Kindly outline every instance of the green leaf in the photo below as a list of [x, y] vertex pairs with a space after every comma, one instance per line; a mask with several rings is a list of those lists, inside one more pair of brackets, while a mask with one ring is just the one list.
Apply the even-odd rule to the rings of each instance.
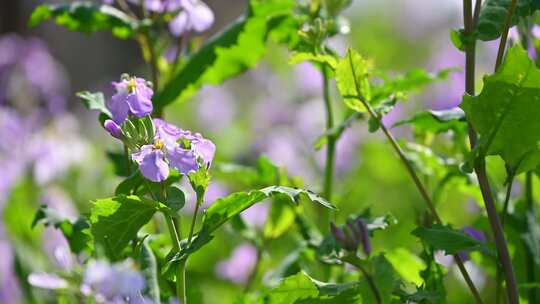
[[262, 154], [257, 161], [254, 167], [240, 165], [227, 163], [220, 163], [216, 165], [216, 168], [219, 173], [223, 175], [221, 179], [238, 182], [247, 187], [262, 187], [280, 183], [281, 176], [279, 167], [272, 163], [270, 159], [266, 156]]
[[484, 77], [483, 91], [476, 97], [465, 95], [461, 105], [474, 129], [479, 135], [478, 150], [480, 158], [486, 155], [500, 155], [509, 167], [518, 173], [534, 169], [540, 162], [540, 151], [538, 145], [540, 138], [540, 81], [540, 71], [529, 58], [526, 51], [516, 46], [509, 49], [504, 63], [496, 74]]
[[[483, 4], [476, 29], [474, 33], [477, 39], [485, 41], [494, 40], [500, 37], [502, 32], [505, 28], [508, 11], [512, 0], [486, 0]], [[517, 0], [517, 6], [513, 16], [511, 25], [515, 25], [524, 18], [532, 15], [539, 7], [537, 0]]]
[[90, 226], [88, 222], [85, 218], [74, 219], [62, 216], [56, 210], [49, 208], [46, 205], [42, 205], [37, 211], [32, 223], [32, 228], [39, 224], [47, 226], [51, 225], [62, 232], [68, 243], [72, 252], [76, 254], [86, 251], [90, 254], [93, 249], [92, 242], [92, 236], [90, 233]]
[[146, 285], [146, 289], [145, 293], [151, 298], [154, 303], [160, 303], [160, 291], [158, 281], [158, 267], [156, 258], [148, 242], [148, 238], [145, 238], [142, 242], [141, 253], [140, 251], [139, 261], [142, 275], [144, 276]]
[[425, 265], [423, 261], [417, 256], [407, 249], [402, 247], [399, 247], [387, 252], [385, 256], [389, 261], [392, 265], [396, 271], [401, 277], [409, 282], [411, 282], [418, 286], [422, 285], [423, 281], [420, 275], [420, 271], [425, 270]]
[[204, 46], [190, 58], [183, 68], [176, 74], [172, 78], [154, 98], [154, 104], [159, 110], [176, 100], [184, 100], [191, 96], [205, 84], [219, 84], [226, 80], [236, 76], [251, 68], [255, 67], [265, 54], [266, 50], [266, 42], [274, 29], [284, 30], [280, 25], [291, 20], [296, 1], [288, 0], [251, 0], [249, 6], [248, 13], [242, 18], [231, 26], [215, 36]]
[[62, 25], [71, 31], [82, 32], [88, 34], [100, 31], [111, 30], [114, 36], [121, 39], [126, 39], [132, 37], [139, 27], [137, 21], [116, 8], [106, 5], [98, 5], [91, 2], [74, 2], [69, 4], [42, 4], [35, 9], [30, 17], [29, 26], [33, 27], [43, 22], [54, 18], [57, 24]]
[[295, 210], [288, 204], [284, 203], [277, 198], [275, 198], [272, 202], [268, 218], [265, 225], [264, 230], [264, 237], [267, 239], [276, 239], [288, 230], [294, 223], [296, 216]]
[[255, 204], [273, 196], [277, 196], [284, 202], [298, 204], [302, 197], [331, 209], [338, 209], [321, 197], [308, 190], [297, 189], [283, 186], [272, 186], [259, 190], [253, 190], [249, 192], [237, 192], [216, 200], [205, 212], [202, 222], [202, 226], [190, 247], [184, 248], [169, 261], [169, 263], [179, 261], [208, 243], [212, 238], [212, 233], [228, 221], [238, 215], [243, 211]]
[[458, 30], [457, 30], [452, 29], [450, 32], [450, 38], [452, 43], [457, 49], [461, 51], [465, 51], [464, 31], [462, 29]]
[[280, 283], [280, 285], [270, 291], [267, 295], [264, 302], [268, 304], [284, 304], [295, 303], [300, 300], [316, 298], [319, 294], [319, 290], [312, 280], [307, 275], [302, 272], [286, 278]]
[[166, 188], [166, 197], [167, 195], [166, 203], [167, 207], [168, 207], [172, 210], [177, 213], [178, 212], [184, 207], [185, 203], [185, 195], [183, 191], [176, 187], [171, 186]]
[[[392, 266], [392, 265], [382, 253], [377, 256], [369, 260], [369, 268], [371, 269], [372, 277], [382, 299], [382, 303], [390, 303], [391, 301], [393, 291], [400, 283], [398, 275]], [[363, 299], [362, 303], [365, 304], [371, 303], [376, 304], [377, 302], [366, 280], [363, 280], [360, 285], [360, 289]]]
[[305, 52], [296, 52], [291, 55], [289, 59], [289, 64], [294, 65], [307, 61], [313, 62], [321, 64], [326, 64], [333, 69], [335, 69], [337, 65], [337, 60], [334, 56], [330, 55], [316, 54]]
[[371, 104], [377, 105], [393, 96], [398, 99], [402, 100], [407, 98], [407, 94], [417, 92], [429, 85], [435, 82], [445, 80], [448, 78], [449, 74], [456, 71], [455, 69], [443, 69], [435, 74], [429, 73], [422, 69], [414, 69], [404, 74], [391, 77], [383, 73], [378, 72], [378, 76], [384, 81], [382, 85], [372, 87], [372, 95]]
[[198, 198], [203, 198], [206, 191], [210, 182], [210, 177], [209, 173], [206, 168], [202, 167], [200, 169], [194, 172], [189, 172], [188, 174], [188, 178], [192, 188], [195, 192]]
[[[357, 52], [352, 49], [348, 49], [346, 55], [338, 61], [335, 73], [336, 73], [336, 83], [339, 90], [344, 99], [344, 101], [348, 107], [358, 112], [365, 112], [366, 110], [360, 99], [368, 103], [371, 99], [371, 90], [369, 82], [369, 76], [371, 69], [371, 64], [366, 60]], [[359, 93], [362, 96], [358, 96]]]
[[461, 132], [467, 128], [467, 125], [465, 119], [465, 113], [459, 108], [453, 108], [451, 109], [438, 111], [432, 110], [421, 112], [416, 114], [410, 119], [397, 122], [393, 127], [396, 127], [404, 125], [412, 125], [417, 132], [428, 133], [426, 132], [437, 134], [446, 132], [450, 130]]
[[147, 223], [148, 223], [156, 211], [158, 207], [157, 203], [144, 198], [132, 195], [128, 196], [118, 196], [94, 201], [90, 216], [91, 230], [97, 244], [100, 244], [106, 251], [109, 257], [116, 258], [131, 240], [135, 239], [139, 230]]
[[474, 239], [465, 233], [457, 230], [455, 230], [448, 226], [439, 225], [437, 224], [430, 228], [419, 227], [412, 232], [412, 234], [420, 238], [435, 249], [438, 250], [443, 250], [448, 254], [455, 254], [461, 251], [466, 251], [485, 250], [486, 244]]
[[104, 96], [102, 92], [97, 92], [93, 93], [86, 91], [82, 91], [84, 92], [79, 92], [75, 95], [80, 98], [87, 109], [92, 110], [96, 110], [100, 112], [101, 113], [103, 113], [109, 117], [112, 117], [112, 115], [108, 108], [107, 108]]

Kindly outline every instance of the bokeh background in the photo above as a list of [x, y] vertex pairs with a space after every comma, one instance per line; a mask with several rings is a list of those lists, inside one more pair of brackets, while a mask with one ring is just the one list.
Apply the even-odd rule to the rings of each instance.
[[[82, 90], [103, 91], [109, 98], [112, 93], [110, 82], [118, 79], [123, 72], [149, 78], [149, 71], [142, 61], [140, 51], [135, 42], [116, 40], [108, 32], [86, 36], [49, 23], [29, 30], [27, 22], [32, 10], [43, 1], [0, 1], [0, 217], [0, 303], [45, 302], [53, 301], [47, 292], [30, 286], [25, 278], [29, 273], [67, 267], [61, 257], [67, 246], [60, 233], [51, 228], [30, 228], [34, 213], [40, 204], [46, 204], [70, 216], [89, 211], [89, 200], [111, 195], [119, 180], [104, 151], [117, 151], [122, 148], [97, 124], [97, 114], [85, 109], [74, 94]], [[187, 102], [174, 104], [167, 109], [166, 117], [184, 128], [200, 132], [215, 142], [218, 148], [217, 163], [251, 164], [261, 155], [266, 155], [276, 164], [286, 167], [289, 173], [302, 179], [307, 189], [321, 191], [324, 166], [324, 149], [315, 152], [313, 144], [324, 131], [325, 125], [321, 75], [308, 63], [292, 66], [288, 64], [288, 51], [282, 47], [271, 44], [264, 60], [256, 68], [218, 87], [208, 86]], [[405, 72], [414, 68], [423, 68], [431, 72], [463, 65], [464, 56], [451, 45], [448, 30], [461, 27], [460, 0], [355, 0], [346, 13], [350, 23], [350, 33], [331, 40], [332, 47], [342, 54], [349, 45], [374, 61], [377, 67], [392, 73]], [[404, 264], [423, 265], [419, 259], [402, 252], [418, 252], [421, 244], [410, 234], [424, 209], [423, 203], [398, 160], [382, 137], [368, 132], [364, 121], [346, 131], [337, 146], [334, 204], [340, 207], [338, 222], [369, 207], [374, 215], [392, 214], [399, 222], [374, 238], [374, 251], [385, 251], [398, 271], [408, 271]], [[203, 292], [206, 303], [231, 303], [239, 295], [255, 260], [255, 249], [226, 227], [212, 244], [191, 259], [189, 275]], [[459, 105], [463, 90], [463, 73], [457, 70], [446, 81], [435, 84], [401, 104], [384, 118], [388, 127], [419, 109], [446, 109]], [[450, 184], [437, 200], [442, 217], [458, 227], [474, 224], [480, 211], [477, 190], [465, 184]], [[204, 36], [210, 36], [244, 13], [247, 2], [239, 0], [206, 1], [216, 14], [216, 23]], [[270, 271], [292, 250], [295, 235], [274, 240], [263, 266]], [[488, 43], [478, 46], [478, 77], [491, 70], [495, 57], [496, 46]], [[450, 303], [465, 303], [467, 289], [450, 265], [447, 282], [454, 292], [448, 294]], [[217, 197], [238, 190], [217, 173], [206, 199], [209, 204]], [[244, 218], [253, 225], [263, 225], [269, 206], [262, 204], [245, 213]], [[485, 273], [472, 263], [468, 263], [479, 287], [485, 290], [492, 287], [485, 279]], [[406, 141], [414, 136], [407, 126], [393, 129], [401, 140]], [[338, 122], [343, 118], [345, 110], [341, 100], [334, 94]], [[493, 178], [505, 178], [502, 173]]]

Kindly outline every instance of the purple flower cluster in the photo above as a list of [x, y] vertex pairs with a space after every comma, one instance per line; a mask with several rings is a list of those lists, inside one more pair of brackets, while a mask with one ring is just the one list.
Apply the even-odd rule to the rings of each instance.
[[[148, 179], [154, 182], [164, 181], [169, 175], [170, 167], [177, 169], [181, 174], [187, 174], [192, 171], [196, 171], [202, 167], [209, 167], [214, 157], [216, 146], [209, 140], [204, 138], [201, 134], [183, 130], [159, 118], [154, 118], [153, 123], [155, 130], [153, 138], [141, 145], [137, 143], [127, 146], [136, 147], [132, 152], [131, 157], [139, 166], [141, 173]], [[112, 82], [116, 92], [109, 101], [108, 106], [112, 114], [112, 120], [105, 120], [104, 125], [105, 129], [115, 138], [128, 141], [123, 134], [122, 126], [130, 116], [137, 118], [142, 118], [152, 113], [153, 107], [151, 99], [154, 93], [151, 87], [144, 79], [135, 77], [123, 76], [121, 82]]]
[[217, 266], [216, 271], [218, 275], [222, 278], [226, 279], [238, 284], [245, 283], [248, 279], [251, 272], [255, 266], [257, 262], [257, 252], [256, 248], [252, 245], [248, 244], [242, 244], [235, 248], [230, 257], [226, 260], [220, 262]]
[[213, 159], [215, 152], [215, 145], [209, 140], [204, 138], [198, 133], [192, 134], [160, 119], [154, 119], [154, 123], [156, 128], [156, 134], [153, 143], [141, 147], [140, 150], [132, 154], [132, 159], [139, 164], [141, 172], [148, 179], [155, 182], [160, 182], [166, 179], [169, 174], [169, 166], [174, 168], [183, 174], [187, 174], [192, 171], [196, 171], [203, 166], [208, 168]]
[[[192, 31], [200, 33], [209, 29], [214, 22], [215, 18], [214, 14], [210, 8], [202, 0], [130, 0], [128, 1], [136, 5], [142, 4], [146, 10], [159, 14], [170, 13], [177, 13], [169, 23], [169, 30], [174, 36], [179, 37]], [[108, 4], [112, 4], [113, 0], [103, 0], [104, 3]]]

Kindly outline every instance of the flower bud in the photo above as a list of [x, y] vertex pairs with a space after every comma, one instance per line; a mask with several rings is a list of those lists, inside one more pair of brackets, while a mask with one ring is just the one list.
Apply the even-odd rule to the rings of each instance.
[[112, 136], [118, 139], [120, 139], [123, 137], [123, 133], [119, 125], [112, 120], [109, 119], [104, 122], [104, 127], [110, 134]]
[[345, 234], [344, 234], [342, 230], [337, 227], [334, 223], [330, 223], [331, 227], [331, 232], [335, 239], [338, 244], [339, 245], [344, 248], [348, 245], [345, 244], [347, 243]]
[[359, 217], [356, 221], [356, 225], [355, 225], [361, 234], [361, 241], [364, 253], [368, 256], [371, 254], [371, 250], [372, 250], [370, 241], [369, 236], [369, 230], [365, 222], [360, 218]]

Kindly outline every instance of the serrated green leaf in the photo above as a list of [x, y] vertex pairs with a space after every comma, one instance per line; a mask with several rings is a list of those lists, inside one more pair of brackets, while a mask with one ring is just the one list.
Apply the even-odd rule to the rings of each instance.
[[461, 251], [467, 251], [484, 250], [486, 245], [485, 243], [478, 241], [461, 231], [455, 230], [448, 226], [438, 225], [438, 224], [433, 226], [430, 228], [420, 227], [414, 230], [412, 234], [420, 238], [435, 249], [438, 250], [443, 250], [448, 254], [455, 254]]
[[[366, 60], [357, 52], [352, 49], [348, 49], [346, 55], [338, 61], [335, 73], [336, 75], [336, 84], [347, 106], [353, 110], [360, 112], [365, 112], [366, 110], [363, 104], [358, 99], [368, 102], [371, 100], [371, 88], [369, 82], [369, 77], [371, 70], [371, 64]], [[362, 96], [358, 96], [359, 93]]]
[[101, 113], [103, 113], [109, 117], [112, 117], [112, 115], [108, 108], [107, 108], [104, 96], [102, 92], [98, 92], [92, 93], [88, 91], [82, 91], [84, 92], [79, 92], [76, 94], [83, 102], [83, 103], [87, 109], [92, 110], [96, 110], [100, 112]]
[[468, 120], [479, 135], [478, 148], [480, 158], [486, 155], [500, 155], [507, 165], [518, 173], [534, 169], [540, 162], [540, 150], [538, 146], [540, 139], [540, 71], [522, 48], [517, 45], [509, 49], [505, 61], [496, 74], [485, 77], [482, 92], [477, 96], [464, 96], [461, 107], [466, 113]]
[[128, 196], [118, 196], [94, 201], [90, 216], [91, 230], [96, 243], [100, 244], [106, 251], [109, 258], [115, 259], [128, 244], [132, 240], [136, 238], [139, 230], [147, 223], [148, 223], [154, 214], [158, 209], [158, 204], [145, 198], [132, 195]]
[[56, 23], [64, 26], [71, 31], [83, 32], [88, 34], [100, 31], [110, 30], [116, 38], [125, 39], [132, 37], [135, 33], [139, 25], [136, 20], [127, 15], [123, 12], [111, 6], [105, 5], [100, 5], [90, 2], [74, 2], [69, 4], [42, 4], [35, 9], [30, 17], [29, 26], [32, 27], [50, 19], [54, 18]]
[[301, 300], [316, 298], [320, 292], [314, 282], [305, 274], [301, 272], [297, 274], [286, 278], [280, 283], [280, 285], [270, 291], [265, 298], [265, 303], [270, 304], [291, 304]]
[[[474, 33], [477, 39], [485, 41], [493, 40], [499, 38], [506, 25], [506, 20], [509, 8], [512, 0], [485, 0], [480, 12], [479, 20]], [[511, 25], [515, 25], [522, 19], [531, 15], [539, 8], [537, 0], [517, 0], [517, 6], [513, 16]]]
[[238, 75], [251, 68], [255, 67], [264, 55], [266, 50], [266, 41], [274, 29], [284, 30], [279, 26], [293, 17], [293, 9], [296, 3], [291, 0], [250, 0], [248, 14], [228, 28], [215, 36], [195, 54], [190, 57], [187, 63], [165, 86], [154, 98], [154, 104], [158, 110], [177, 100], [184, 100], [191, 96], [201, 87], [206, 84], [219, 84], [228, 79]]

